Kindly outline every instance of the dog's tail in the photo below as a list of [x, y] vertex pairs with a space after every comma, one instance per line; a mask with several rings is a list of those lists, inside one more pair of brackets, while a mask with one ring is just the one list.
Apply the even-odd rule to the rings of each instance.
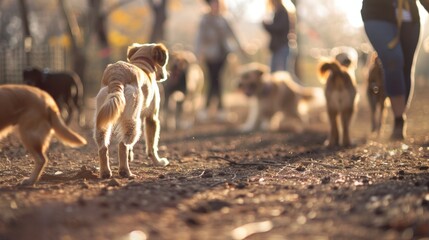
[[342, 75], [343, 73], [342, 67], [340, 66], [338, 62], [334, 61], [330, 61], [332, 62], [323, 62], [320, 64], [318, 70], [319, 68], [318, 74], [319, 72], [319, 78], [324, 82], [326, 81], [327, 77], [327, 73], [328, 71], [332, 73], [330, 74], [337, 75]]
[[116, 122], [122, 113], [125, 107], [124, 84], [120, 81], [116, 80], [112, 80], [108, 82], [108, 94], [103, 104], [99, 110], [96, 117], [96, 126], [99, 128], [106, 128], [107, 125], [113, 122]]
[[59, 114], [59, 111], [54, 109], [55, 108], [51, 108], [50, 107], [49, 112], [50, 121], [57, 137], [66, 145], [68, 146], [75, 147], [81, 146], [86, 144], [87, 142], [84, 138], [75, 132], [68, 128], [64, 122]]

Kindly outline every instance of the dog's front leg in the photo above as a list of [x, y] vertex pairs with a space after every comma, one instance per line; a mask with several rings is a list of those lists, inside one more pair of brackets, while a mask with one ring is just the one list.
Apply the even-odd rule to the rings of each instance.
[[166, 166], [170, 163], [169, 162], [166, 158], [160, 158], [158, 155], [158, 145], [160, 130], [160, 125], [159, 120], [157, 114], [152, 115], [154, 116], [149, 116], [145, 118], [145, 133], [146, 147], [146, 151], [148, 156], [152, 161], [154, 165], [161, 166]]
[[240, 126], [239, 129], [242, 132], [248, 132], [253, 130], [260, 122], [260, 114], [258, 101], [256, 97], [252, 97], [249, 101], [249, 111], [248, 116], [245, 123]]

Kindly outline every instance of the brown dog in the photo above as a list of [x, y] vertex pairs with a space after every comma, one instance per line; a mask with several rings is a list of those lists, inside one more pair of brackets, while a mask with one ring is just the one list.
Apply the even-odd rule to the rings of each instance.
[[201, 104], [198, 104], [203, 97], [204, 79], [204, 75], [203, 71], [197, 62], [195, 56], [192, 52], [183, 50], [177, 50], [169, 55], [169, 76], [168, 81], [163, 82], [161, 90], [162, 91], [161, 96], [164, 96], [163, 101], [163, 117], [166, 121], [165, 122], [170, 129], [182, 129], [191, 127], [195, 121], [195, 115]]
[[100, 90], [96, 98], [97, 99], [95, 129], [95, 133], [94, 137], [98, 146], [100, 165], [100, 177], [109, 179], [112, 175], [109, 163], [108, 147], [110, 143], [110, 139], [113, 131], [116, 131], [119, 138], [119, 174], [123, 177], [129, 177], [133, 176], [129, 168], [129, 162], [133, 157], [133, 146], [138, 141], [141, 134], [141, 115], [144, 119], [146, 143], [146, 151], [154, 165], [165, 166], [169, 164], [168, 159], [158, 157], [158, 145], [160, 126], [158, 117], [160, 104], [160, 97], [157, 83], [165, 80], [167, 76], [166, 67], [168, 60], [168, 52], [164, 45], [160, 44], [134, 44], [128, 48], [127, 56], [128, 62], [120, 61], [108, 65], [103, 74], [102, 81], [103, 86]]
[[355, 111], [357, 100], [357, 91], [354, 78], [349, 73], [348, 69], [344, 67], [338, 62], [334, 60], [330, 62], [322, 62], [319, 67], [319, 73], [321, 78], [325, 83], [325, 93], [327, 109], [330, 123], [330, 134], [328, 140], [328, 147], [340, 146], [340, 138], [338, 118], [339, 117], [341, 121], [342, 131], [342, 146], [350, 146], [351, 142], [349, 133], [351, 120]]
[[60, 116], [59, 110], [53, 98], [46, 92], [31, 86], [9, 84], [0, 86], [0, 107], [1, 111], [0, 118], [0, 139], [4, 137], [15, 128], [19, 135], [23, 144], [29, 153], [34, 157], [35, 165], [32, 173], [29, 178], [23, 180], [22, 185], [31, 185], [37, 182], [42, 174], [43, 170], [48, 163], [48, 159], [45, 153], [49, 146], [51, 137], [53, 132], [65, 144], [72, 147], [76, 147], [86, 144], [86, 140], [82, 137], [68, 128], [67, 127]]
[[369, 69], [367, 83], [367, 94], [368, 100], [370, 107], [371, 112], [371, 116], [372, 132], [377, 132], [375, 133], [380, 134], [381, 126], [383, 122], [385, 115], [385, 101], [387, 97], [385, 92], [383, 80], [384, 78], [384, 74], [381, 61], [375, 52], [371, 56], [369, 62]]
[[271, 121], [276, 113], [282, 113], [299, 124], [294, 126], [298, 131], [302, 131], [303, 117], [299, 111], [299, 105], [302, 100], [308, 100], [312, 99], [317, 91], [316, 88], [312, 88], [304, 87], [294, 82], [291, 76], [288, 72], [282, 72], [269, 73], [267, 66], [256, 63], [252, 63], [243, 67], [240, 75], [239, 84], [239, 88], [250, 98], [254, 98], [253, 105], [250, 106], [248, 117], [246, 121], [239, 129], [243, 132], [250, 131], [258, 127], [275, 130], [279, 127], [279, 124], [272, 125]]

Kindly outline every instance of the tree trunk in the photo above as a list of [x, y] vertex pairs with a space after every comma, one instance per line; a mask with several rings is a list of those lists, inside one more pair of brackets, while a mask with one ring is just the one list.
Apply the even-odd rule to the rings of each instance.
[[19, 0], [19, 4], [23, 28], [23, 34], [24, 46], [26, 57], [26, 61], [25, 59], [26, 66], [29, 66], [31, 62], [30, 60], [32, 48], [32, 39], [28, 18], [28, 10], [27, 5], [25, 0]]
[[67, 31], [71, 42], [73, 61], [73, 70], [79, 75], [82, 80], [85, 86], [85, 81], [84, 76], [86, 68], [86, 64], [87, 60], [85, 54], [83, 43], [84, 42], [75, 16], [72, 12], [67, 5], [64, 0], [58, 0], [61, 12], [66, 23]]
[[153, 19], [152, 29], [150, 37], [150, 42], [160, 42], [165, 40], [165, 23], [167, 19], [167, 8], [168, 0], [149, 0], [149, 3], [151, 7], [152, 11], [154, 15], [154, 21]]

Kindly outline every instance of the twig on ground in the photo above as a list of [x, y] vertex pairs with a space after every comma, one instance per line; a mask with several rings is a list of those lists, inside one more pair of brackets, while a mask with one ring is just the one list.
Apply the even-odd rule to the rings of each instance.
[[[227, 162], [231, 165], [251, 166], [255, 166], [264, 165], [273, 166], [292, 167], [294, 167], [289, 164], [276, 163], [264, 162], [254, 162], [244, 163], [238, 162], [219, 156], [208, 156], [209, 159], [217, 159], [222, 160]], [[342, 169], [345, 167], [339, 166], [335, 166], [318, 162], [312, 161], [300, 161], [299, 163], [306, 165], [313, 164], [325, 167], [325, 168]]]

